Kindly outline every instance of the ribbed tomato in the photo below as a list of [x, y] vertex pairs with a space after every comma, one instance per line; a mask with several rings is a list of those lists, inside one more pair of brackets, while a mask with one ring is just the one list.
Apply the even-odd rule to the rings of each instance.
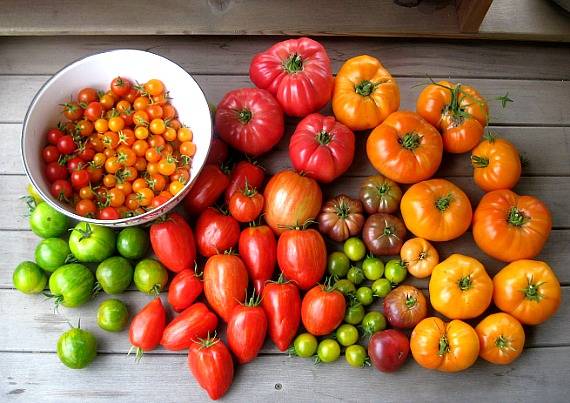
[[302, 300], [301, 313], [302, 322], [307, 331], [316, 336], [323, 336], [328, 334], [338, 327], [344, 318], [346, 307], [345, 299], [342, 293], [334, 288], [323, 285], [316, 285], [307, 292]]
[[525, 341], [525, 335], [523, 327], [517, 319], [506, 313], [501, 312], [489, 315], [485, 318], [476, 326], [475, 330], [478, 335], [480, 343], [480, 357], [492, 363], [503, 365], [509, 364], [519, 357], [523, 350]]

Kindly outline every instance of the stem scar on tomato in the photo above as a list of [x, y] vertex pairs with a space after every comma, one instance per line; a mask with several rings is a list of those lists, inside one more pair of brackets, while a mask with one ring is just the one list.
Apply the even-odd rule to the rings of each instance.
[[515, 226], [519, 227], [527, 223], [529, 219], [524, 213], [524, 212], [518, 209], [514, 206], [509, 210], [509, 212], [507, 218], [508, 223]]
[[453, 197], [451, 193], [447, 194], [449, 195], [443, 196], [437, 199], [435, 204], [436, 208], [443, 212], [447, 209], [453, 200]]

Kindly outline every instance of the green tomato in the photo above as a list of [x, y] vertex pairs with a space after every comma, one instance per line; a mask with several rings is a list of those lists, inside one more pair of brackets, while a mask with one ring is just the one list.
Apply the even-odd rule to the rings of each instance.
[[368, 280], [374, 281], [382, 277], [384, 270], [384, 265], [382, 261], [378, 258], [371, 256], [365, 258], [362, 264], [362, 268], [365, 276]]
[[363, 331], [366, 336], [370, 336], [375, 333], [382, 330], [386, 329], [386, 320], [384, 316], [381, 312], [375, 311], [369, 311], [364, 317], [361, 324]]
[[97, 313], [97, 322], [100, 328], [107, 331], [114, 332], [119, 332], [125, 329], [128, 323], [129, 315], [126, 305], [121, 301], [117, 299], [109, 299], [104, 301], [99, 305]]
[[151, 295], [157, 294], [163, 290], [168, 280], [168, 273], [161, 263], [153, 259], [144, 259], [137, 264], [134, 271], [134, 282], [138, 290], [144, 293]]
[[366, 350], [363, 346], [359, 345], [352, 345], [346, 348], [345, 354], [345, 358], [348, 364], [352, 367], [358, 368], [362, 368], [368, 365], [368, 356]]
[[94, 336], [89, 332], [78, 328], [74, 328], [60, 335], [57, 344], [57, 354], [62, 363], [68, 367], [74, 369], [80, 369], [86, 367], [92, 362], [96, 355], [97, 342]]
[[125, 291], [127, 287], [131, 284], [134, 274], [133, 268], [129, 261], [123, 257], [119, 256], [115, 256], [105, 260], [98, 265], [96, 272], [96, 278], [104, 292], [108, 294], [119, 294]]
[[110, 228], [83, 222], [79, 222], [71, 232], [69, 239], [69, 244], [72, 254], [81, 262], [100, 262], [111, 256], [115, 250], [115, 233]]
[[40, 242], [35, 249], [35, 259], [38, 265], [43, 269], [47, 271], [52, 272], [61, 266], [65, 264], [67, 259], [71, 253], [67, 242], [60, 238], [47, 238]]
[[344, 320], [347, 323], [354, 325], [356, 325], [360, 323], [365, 315], [365, 311], [364, 306], [360, 303], [356, 302], [349, 305], [346, 310]]
[[44, 202], [37, 205], [31, 214], [29, 218], [30, 227], [35, 234], [43, 238], [51, 238], [58, 237], [66, 233], [69, 225], [69, 221], [67, 217], [53, 208], [47, 203]]
[[351, 281], [352, 283], [356, 285], [360, 285], [364, 280], [364, 275], [363, 271], [360, 267], [356, 266], [352, 266], [349, 270], [347, 274], [347, 279]]
[[385, 277], [393, 284], [398, 284], [405, 280], [407, 273], [407, 269], [405, 263], [400, 260], [394, 259], [387, 262], [385, 269]]
[[350, 262], [346, 254], [342, 252], [337, 251], [330, 254], [328, 258], [328, 272], [332, 275], [338, 278], [342, 278], [346, 276], [348, 271], [350, 267]]
[[147, 254], [149, 246], [149, 237], [147, 233], [144, 229], [137, 227], [130, 227], [122, 230], [118, 233], [116, 246], [119, 253], [125, 258], [134, 260], [143, 258]]
[[383, 298], [386, 297], [391, 290], [392, 289], [392, 285], [390, 281], [384, 277], [373, 282], [371, 286], [372, 289], [375, 297]]
[[93, 274], [85, 265], [75, 263], [62, 266], [56, 270], [49, 278], [49, 283], [50, 293], [56, 298], [56, 305], [61, 304], [67, 307], [76, 307], [84, 304], [92, 297], [95, 283], [95, 279]]
[[359, 335], [358, 331], [356, 327], [350, 324], [342, 324], [336, 331], [336, 338], [339, 343], [343, 346], [349, 346], [354, 344], [358, 341]]
[[315, 336], [309, 333], [302, 333], [297, 336], [294, 341], [292, 354], [303, 358], [307, 358], [312, 357], [316, 353], [317, 349], [318, 342]]
[[23, 293], [28, 294], [36, 294], [43, 291], [47, 282], [47, 277], [44, 271], [36, 264], [30, 261], [24, 261], [18, 265], [14, 271], [12, 279], [15, 287], [17, 289]]
[[357, 290], [355, 295], [357, 299], [362, 305], [367, 306], [373, 303], [374, 298], [374, 294], [371, 288], [369, 287], [363, 286], [365, 287], [361, 287]]
[[345, 241], [343, 248], [345, 253], [349, 259], [355, 262], [361, 260], [365, 256], [366, 252], [366, 248], [364, 242], [359, 238], [355, 237], [351, 237]]
[[356, 290], [354, 283], [347, 279], [342, 279], [335, 282], [334, 287], [336, 289], [339, 291], [344, 295], [354, 294]]
[[334, 340], [330, 339], [325, 339], [320, 342], [317, 349], [317, 355], [320, 362], [328, 363], [336, 361], [340, 356], [340, 346], [338, 342]]

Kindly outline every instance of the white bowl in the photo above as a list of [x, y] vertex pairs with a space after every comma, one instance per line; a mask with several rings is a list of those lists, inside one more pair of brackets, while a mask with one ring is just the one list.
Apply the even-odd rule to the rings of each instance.
[[[72, 63], [58, 72], [41, 87], [29, 107], [24, 121], [21, 145], [23, 159], [26, 172], [30, 180], [45, 201], [58, 210], [71, 218], [97, 224], [120, 227], [140, 224], [150, 221], [167, 212], [177, 205], [188, 192], [206, 161], [212, 137], [212, 122], [209, 107], [203, 91], [189, 73], [173, 62], [161, 56], [146, 51], [125, 49], [110, 51], [89, 56]], [[152, 78], [156, 78], [163, 81], [172, 98], [171, 102], [178, 112], [180, 122], [191, 128], [194, 134], [193, 140], [197, 150], [193, 160], [190, 173], [191, 179], [184, 189], [163, 205], [138, 216], [113, 220], [101, 220], [82, 217], [74, 213], [72, 206], [60, 202], [51, 196], [48, 183], [44, 175], [44, 163], [41, 157], [41, 150], [47, 144], [46, 133], [49, 128], [55, 127], [59, 120], [64, 120], [59, 105], [69, 100], [70, 95], [76, 96], [79, 90], [85, 87], [92, 87], [99, 90], [107, 89], [112, 79], [119, 75], [142, 83]]]

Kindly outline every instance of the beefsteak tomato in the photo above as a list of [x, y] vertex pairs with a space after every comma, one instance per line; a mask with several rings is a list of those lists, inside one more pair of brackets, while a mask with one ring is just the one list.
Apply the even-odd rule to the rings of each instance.
[[517, 319], [506, 313], [500, 312], [488, 316], [481, 321], [475, 328], [479, 338], [480, 344], [480, 357], [494, 364], [504, 365], [509, 364], [519, 357], [523, 350], [525, 341], [525, 335], [523, 327]]
[[472, 150], [471, 161], [474, 171], [473, 175], [475, 183], [486, 192], [494, 190], [513, 188], [517, 183], [520, 177], [522, 169], [520, 154], [514, 145], [505, 139], [497, 138], [491, 134], [487, 134], [482, 142]]
[[227, 327], [227, 338], [228, 344], [240, 364], [244, 364], [253, 360], [257, 355], [264, 343], [267, 330], [267, 318], [265, 313], [259, 304], [259, 299], [255, 300], [255, 296], [243, 305], [238, 303], [233, 309]]
[[170, 270], [174, 272], [178, 272], [193, 267], [196, 259], [196, 249], [192, 229], [181, 215], [177, 213], [172, 213], [163, 220], [156, 222], [150, 226], [150, 239], [153, 250], [160, 262]]
[[435, 247], [426, 240], [422, 238], [412, 238], [405, 242], [400, 251], [400, 256], [410, 274], [417, 278], [425, 278], [431, 275], [434, 268], [439, 262], [439, 255]]
[[302, 322], [307, 331], [316, 336], [321, 336], [329, 334], [340, 325], [343, 320], [345, 315], [346, 305], [345, 299], [342, 293], [334, 288], [319, 284], [310, 289], [305, 295], [302, 301], [301, 310], [301, 316]]
[[198, 215], [208, 207], [212, 206], [218, 199], [224, 191], [230, 184], [228, 176], [216, 165], [207, 164], [203, 168], [189, 192], [184, 199], [184, 206], [187, 212], [192, 215]]
[[265, 286], [267, 281], [271, 279], [274, 271], [277, 259], [277, 242], [273, 233], [269, 227], [265, 225], [259, 226], [251, 226], [243, 230], [239, 237], [239, 253], [248, 271], [249, 276], [257, 293], [261, 294]]
[[301, 318], [301, 302], [299, 290], [293, 283], [282, 281], [282, 277], [276, 282], [268, 282], [263, 290], [261, 303], [268, 320], [268, 329], [270, 338], [280, 351], [286, 351], [297, 333]]
[[160, 344], [165, 348], [169, 350], [176, 351], [189, 348], [195, 340], [202, 338], [206, 338], [209, 334], [213, 334], [218, 324], [218, 319], [216, 315], [207, 308], [205, 304], [199, 302], [192, 305], [186, 309], [179, 315], [172, 320], [166, 327], [163, 332]]
[[393, 213], [398, 210], [402, 196], [402, 192], [399, 186], [393, 181], [380, 175], [375, 175], [365, 179], [360, 186], [359, 197], [363, 205], [365, 210], [368, 214], [381, 213]]
[[199, 252], [202, 256], [209, 257], [221, 253], [234, 247], [238, 242], [240, 231], [239, 224], [233, 217], [218, 210], [210, 207], [201, 213], [197, 220], [195, 228], [196, 232], [196, 238]]
[[186, 269], [175, 275], [170, 284], [168, 291], [168, 302], [176, 312], [180, 312], [191, 306], [198, 297], [203, 291], [203, 282], [196, 274], [194, 270]]
[[166, 313], [160, 297], [156, 297], [136, 314], [131, 321], [129, 332], [129, 339], [132, 346], [136, 347], [136, 359], [142, 358], [143, 352], [152, 350], [159, 345], [165, 327], [166, 319]]
[[362, 204], [359, 200], [355, 200], [344, 194], [341, 194], [327, 201], [322, 208], [318, 217], [319, 229], [320, 232], [327, 235], [333, 240], [338, 242], [342, 242], [351, 237], [359, 234], [364, 224], [364, 218]]
[[188, 354], [188, 365], [192, 374], [202, 388], [205, 389], [211, 399], [216, 400], [222, 397], [229, 389], [233, 381], [234, 373], [234, 366], [232, 357], [230, 351], [220, 339], [207, 337], [207, 339], [200, 340], [191, 344]]
[[246, 184], [251, 187], [260, 190], [265, 178], [265, 169], [255, 162], [243, 160], [237, 163], [231, 172], [229, 185], [225, 191], [225, 199], [226, 203], [229, 203], [231, 197], [235, 192], [244, 188]]
[[382, 255], [387, 256], [399, 254], [401, 248], [403, 244], [406, 234], [406, 228], [403, 222], [398, 217], [384, 213], [376, 213], [367, 218], [362, 231], [362, 238], [368, 249], [375, 255]]

